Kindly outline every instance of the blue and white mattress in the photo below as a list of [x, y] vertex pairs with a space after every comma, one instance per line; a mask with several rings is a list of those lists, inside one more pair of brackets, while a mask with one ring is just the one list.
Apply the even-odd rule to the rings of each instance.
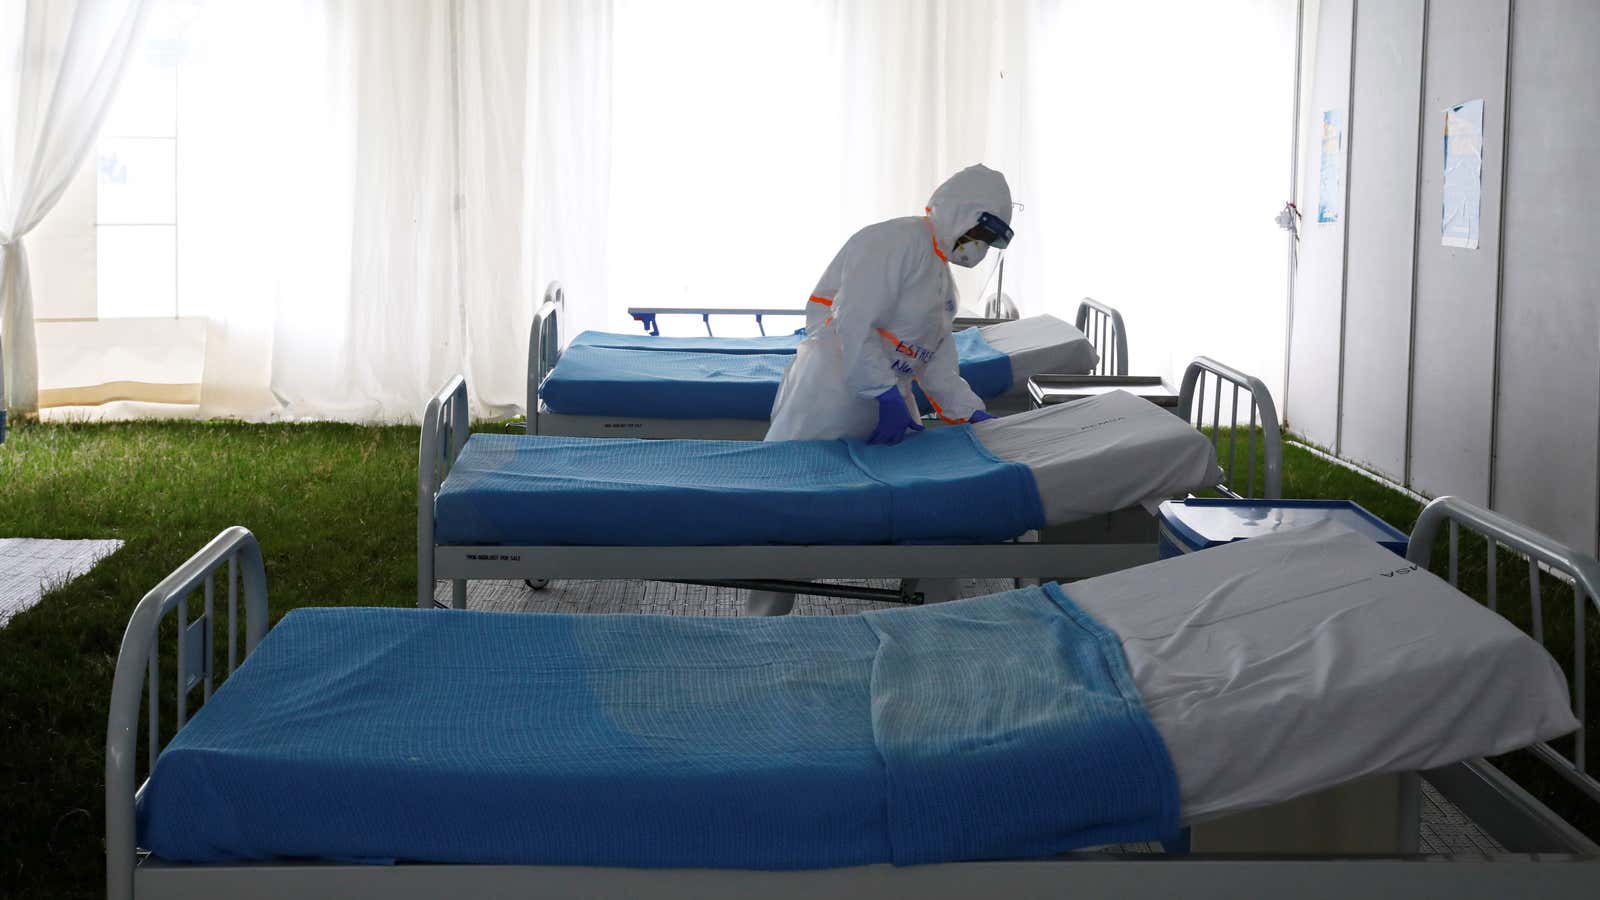
[[857, 440], [775, 442], [657, 441], [482, 434], [469, 437], [435, 500], [435, 541], [440, 545], [542, 546], [547, 545], [650, 546], [997, 542], [1048, 524], [1056, 524], [1200, 489], [1220, 478], [1211, 442], [1180, 419], [1130, 393], [1114, 393], [966, 426], [927, 430], [895, 446], [873, 446]]
[[1045, 856], [1092, 844], [1170, 838], [1178, 828], [1178, 791], [1169, 755], [1143, 707], [1116, 639], [1052, 585], [938, 606], [845, 616], [732, 619], [619, 615], [527, 615], [358, 608], [291, 611], [160, 755], [137, 810], [141, 845], [166, 860], [199, 862], [301, 858], [351, 861], [787, 869]]
[[[799, 342], [799, 335], [740, 338], [693, 337], [673, 338], [583, 332], [567, 347], [541, 386], [540, 398], [549, 413], [676, 419], [734, 419], [767, 420], [779, 386]], [[1071, 374], [1090, 371], [1099, 359], [1089, 341], [1074, 327], [1048, 315], [968, 329], [954, 333], [962, 374], [977, 395], [988, 400], [1025, 390], [1028, 377], [1043, 372]]]
[[138, 802], [140, 845], [169, 860], [208, 862], [277, 858], [775, 869], [1042, 856], [1101, 842], [1161, 839], [1177, 824], [1286, 801], [1368, 776], [1433, 768], [1548, 741], [1578, 728], [1561, 668], [1541, 646], [1499, 615], [1362, 536], [1327, 521], [1078, 582], [940, 605], [847, 616], [731, 619], [347, 609], [291, 611], [165, 748]]

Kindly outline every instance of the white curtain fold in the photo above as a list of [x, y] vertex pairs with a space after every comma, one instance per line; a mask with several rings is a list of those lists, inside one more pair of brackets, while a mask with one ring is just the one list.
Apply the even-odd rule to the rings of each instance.
[[37, 345], [34, 328], [33, 302], [24, 237], [54, 206], [91, 149], [146, 9], [144, 0], [10, 0], [0, 12], [0, 96], [0, 339], [3, 343], [3, 404], [18, 412], [33, 412], [38, 406]]
[[411, 420], [450, 374], [467, 373], [477, 416], [506, 416], [520, 411], [527, 332], [543, 278], [561, 277], [592, 304], [603, 298], [609, 135], [609, 4], [578, 0], [460, 0], [399, 4], [300, 0], [267, 4], [203, 4], [186, 36], [179, 108], [179, 253], [184, 311], [208, 321], [201, 415], [395, 422]]

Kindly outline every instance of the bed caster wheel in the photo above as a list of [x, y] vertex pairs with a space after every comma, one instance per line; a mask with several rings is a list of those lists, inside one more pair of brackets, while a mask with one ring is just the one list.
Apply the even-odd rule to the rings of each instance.
[[538, 591], [545, 589], [549, 583], [549, 579], [545, 578], [537, 579], [524, 579], [525, 583], [531, 590]]

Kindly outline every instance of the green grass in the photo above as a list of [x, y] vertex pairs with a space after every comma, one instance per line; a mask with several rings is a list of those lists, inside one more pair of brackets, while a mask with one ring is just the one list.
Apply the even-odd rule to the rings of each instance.
[[132, 607], [145, 592], [224, 527], [242, 523], [254, 531], [264, 548], [273, 618], [296, 606], [348, 603], [399, 605], [414, 602], [416, 430], [412, 428], [165, 423], [116, 425], [24, 425], [14, 428], [0, 451], [0, 536], [124, 539], [122, 551], [0, 629], [0, 734], [8, 751], [0, 756], [4, 811], [0, 815], [0, 897], [98, 896], [103, 886], [103, 777], [106, 706], [118, 646]]
[[[144, 593], [221, 529], [239, 523], [254, 531], [264, 548], [273, 618], [297, 606], [337, 604], [410, 605], [414, 598], [416, 429], [333, 425], [248, 425], [229, 423], [143, 423], [116, 425], [17, 425], [0, 451], [0, 536], [122, 539], [128, 543], [118, 554], [0, 629], [0, 738], [9, 751], [0, 755], [0, 830], [0, 897], [98, 896], [103, 886], [103, 778], [106, 702], [120, 638], [133, 606]], [[1398, 527], [1408, 531], [1421, 504], [1366, 478], [1295, 448], [1286, 449], [1283, 491], [1287, 497], [1351, 498]], [[1558, 781], [1513, 759], [1509, 764], [1566, 814], [1577, 815]], [[1524, 593], [1525, 566], [1501, 565], [1502, 599]], [[1463, 584], [1482, 578], [1484, 552], [1464, 542]], [[1559, 633], [1562, 601], [1546, 578], [1547, 629]], [[1582, 821], [1591, 834], [1600, 835], [1600, 824], [1592, 816]], [[1559, 658], [1568, 657], [1567, 644], [1551, 640]], [[1527, 612], [1502, 604], [1514, 619]], [[1600, 685], [1591, 680], [1590, 697], [1600, 697]], [[170, 718], [170, 686], [162, 703]], [[1600, 647], [1591, 647], [1591, 659], [1600, 663]]]

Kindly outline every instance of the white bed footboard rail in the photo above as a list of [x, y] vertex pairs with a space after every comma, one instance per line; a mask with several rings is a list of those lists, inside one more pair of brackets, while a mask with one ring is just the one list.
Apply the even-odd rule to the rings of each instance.
[[708, 336], [714, 336], [711, 325], [711, 317], [715, 315], [753, 316], [761, 334], [765, 336], [764, 318], [768, 316], [791, 317], [803, 317], [807, 314], [804, 308], [775, 308], [759, 307], [737, 308], [675, 307], [629, 307], [628, 312], [631, 317], [640, 322], [647, 334], [659, 336], [657, 317], [665, 315], [695, 315], [701, 318]]
[[535, 313], [530, 330], [526, 373], [525, 400], [526, 429], [528, 434], [539, 434], [538, 423], [540, 386], [559, 360], [562, 348], [560, 327], [564, 301], [564, 289], [559, 281], [551, 281], [547, 287], [542, 300]]
[[[1281, 499], [1282, 463], [1282, 439], [1274, 402], [1267, 388], [1261, 380], [1207, 357], [1198, 357], [1189, 364], [1182, 378], [1179, 401], [1179, 415], [1200, 430], [1205, 431], [1207, 379], [1213, 383], [1211, 436], [1221, 465], [1224, 459], [1220, 443], [1220, 418], [1222, 389], [1225, 382], [1231, 386], [1231, 415], [1224, 482], [1216, 487], [1219, 492], [1237, 499], [1254, 498]], [[1247, 392], [1249, 403], [1246, 443], [1244, 492], [1240, 494], [1235, 474], [1239, 436], [1239, 403], [1241, 390]], [[1261, 494], [1256, 494], [1256, 431], [1261, 431], [1264, 462]]]
[[452, 377], [430, 401], [424, 411], [419, 446], [417, 544], [419, 572], [417, 601], [419, 608], [433, 608], [434, 566], [434, 501], [450, 469], [469, 435], [470, 427], [467, 386], [464, 377], [458, 374]]
[[1092, 343], [1099, 355], [1099, 362], [1093, 371], [1087, 374], [1128, 376], [1128, 343], [1126, 329], [1122, 315], [1118, 310], [1086, 296], [1080, 303], [1075, 316], [1075, 325]]
[[[234, 526], [221, 533], [143, 597], [132, 614], [117, 659], [107, 726], [105, 779], [107, 876], [107, 893], [110, 900], [131, 900], [136, 859], [137, 744], [142, 690], [147, 686], [147, 773], [161, 753], [159, 688], [160, 676], [159, 630], [166, 615], [176, 609], [177, 631], [175, 693], [175, 729], [182, 729], [189, 717], [189, 702], [195, 687], [203, 688], [203, 700], [209, 700], [214, 688], [215, 574], [226, 565], [228, 673], [232, 673], [264, 636], [269, 621], [265, 573], [259, 544], [246, 528]], [[242, 655], [238, 646], [237, 610], [240, 583], [243, 587], [245, 636]], [[203, 589], [203, 612], [190, 622], [189, 603], [192, 594]]]
[[1571, 655], [1572, 710], [1580, 725], [1574, 737], [1572, 756], [1568, 757], [1545, 742], [1529, 750], [1585, 794], [1592, 801], [1600, 804], [1600, 783], [1589, 772], [1586, 755], [1586, 678], [1587, 608], [1593, 604], [1595, 613], [1600, 614], [1600, 562], [1520, 523], [1456, 497], [1446, 496], [1430, 502], [1421, 513], [1410, 537], [1407, 556], [1411, 563], [1427, 568], [1441, 527], [1448, 527], [1448, 581], [1459, 588], [1460, 565], [1459, 532], [1463, 526], [1486, 539], [1486, 602], [1490, 609], [1499, 612], [1497, 573], [1499, 549], [1504, 547], [1527, 561], [1530, 634], [1543, 645], [1545, 641], [1544, 612], [1540, 586], [1541, 566], [1573, 585], [1573, 629]]

